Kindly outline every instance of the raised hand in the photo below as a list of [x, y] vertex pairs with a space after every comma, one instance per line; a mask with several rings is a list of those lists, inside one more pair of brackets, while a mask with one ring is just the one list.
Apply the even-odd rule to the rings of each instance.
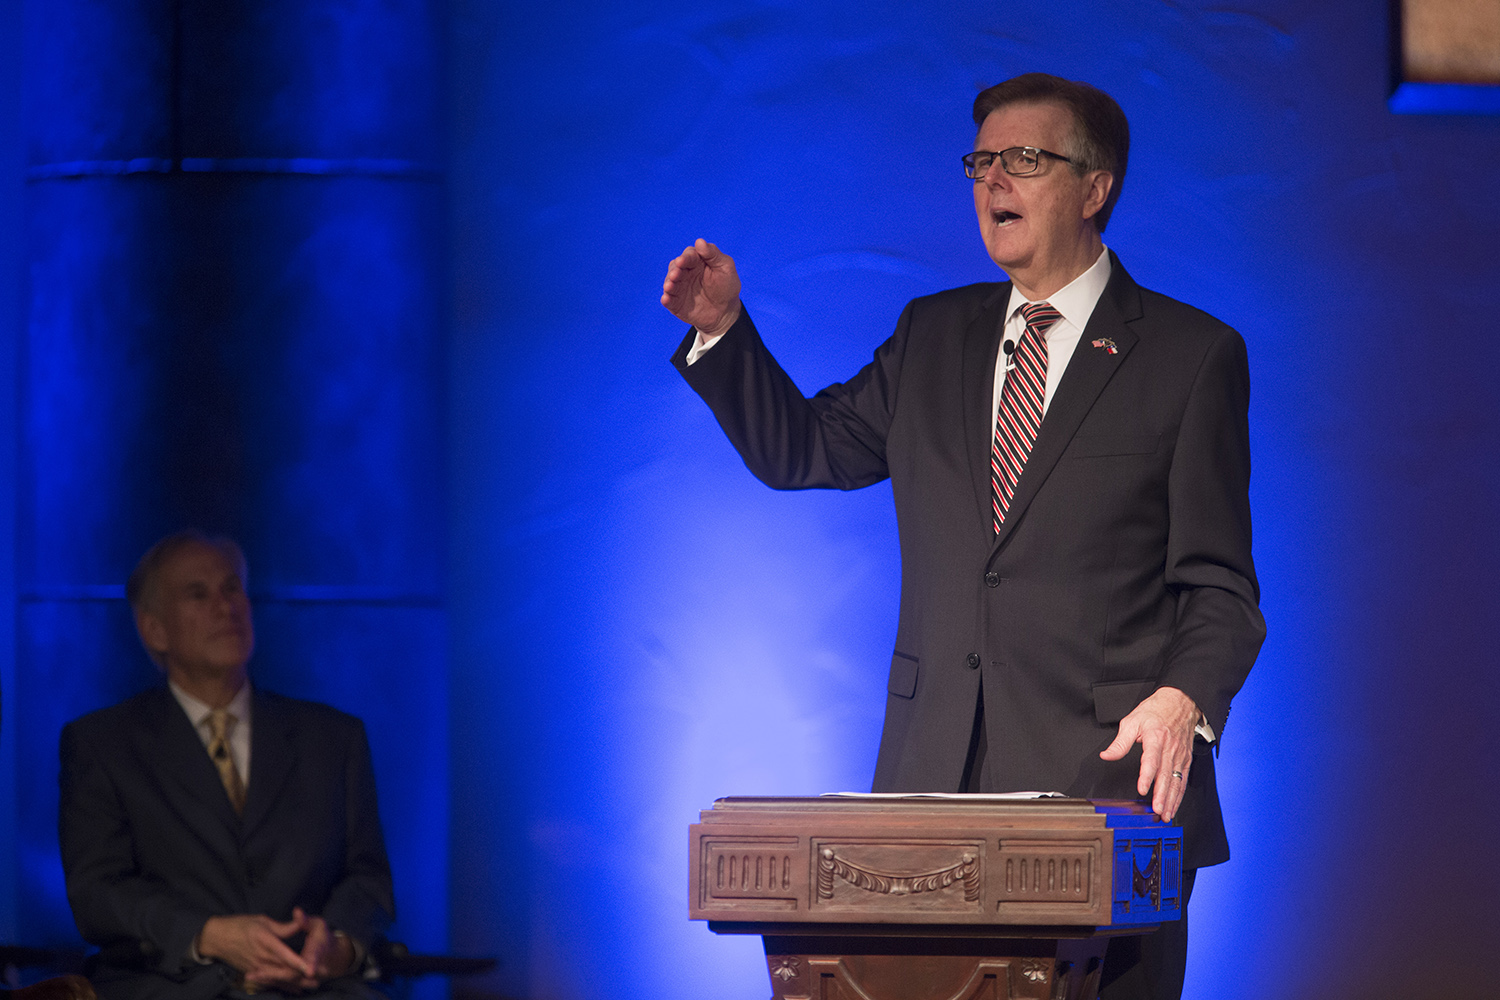
[[680, 319], [694, 326], [709, 338], [725, 333], [739, 316], [741, 283], [732, 258], [722, 252], [714, 245], [700, 238], [670, 263], [663, 285], [662, 305]]

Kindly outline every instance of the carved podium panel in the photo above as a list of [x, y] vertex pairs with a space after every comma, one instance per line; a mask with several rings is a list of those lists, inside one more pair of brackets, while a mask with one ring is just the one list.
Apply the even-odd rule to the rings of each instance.
[[1049, 798], [1021, 800], [977, 795], [950, 797], [731, 798], [718, 800], [691, 828], [690, 918], [707, 920], [713, 932], [763, 934], [774, 1000], [1076, 1000], [1096, 997], [1104, 948], [1110, 935], [1145, 932], [1179, 916], [1182, 829], [1161, 823], [1147, 807], [1134, 802]]

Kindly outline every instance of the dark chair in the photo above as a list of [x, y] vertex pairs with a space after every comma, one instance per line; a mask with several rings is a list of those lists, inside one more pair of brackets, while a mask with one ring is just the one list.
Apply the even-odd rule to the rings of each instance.
[[411, 953], [404, 943], [381, 940], [376, 944], [372, 958], [382, 981], [387, 982], [399, 977], [418, 977], [432, 975], [461, 976], [480, 974], [492, 970], [499, 964], [498, 959], [490, 957], [479, 958]]

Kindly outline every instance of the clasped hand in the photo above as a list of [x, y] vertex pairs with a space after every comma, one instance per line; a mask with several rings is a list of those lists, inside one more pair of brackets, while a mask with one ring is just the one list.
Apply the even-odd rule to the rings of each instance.
[[[201, 956], [223, 961], [241, 972], [247, 985], [296, 992], [315, 990], [325, 981], [344, 975], [349, 971], [355, 956], [349, 938], [333, 934], [323, 917], [307, 915], [301, 908], [295, 908], [291, 921], [279, 922], [259, 913], [210, 917], [199, 934], [197, 949]], [[300, 953], [290, 947], [286, 941], [300, 933], [306, 935]]]

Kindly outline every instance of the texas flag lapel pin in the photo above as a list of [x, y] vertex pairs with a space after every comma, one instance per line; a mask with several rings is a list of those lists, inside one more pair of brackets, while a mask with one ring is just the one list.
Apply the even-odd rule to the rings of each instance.
[[1108, 338], [1100, 338], [1092, 341], [1092, 347], [1106, 349], [1109, 354], [1113, 355], [1118, 353], [1117, 347], [1114, 341]]

